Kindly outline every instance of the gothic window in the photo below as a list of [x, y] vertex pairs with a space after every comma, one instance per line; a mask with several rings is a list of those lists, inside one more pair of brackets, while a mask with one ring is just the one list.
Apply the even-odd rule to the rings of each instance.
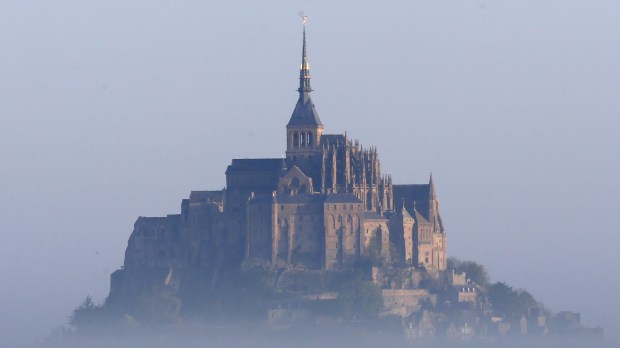
[[313, 142], [312, 137], [313, 139], [313, 135], [314, 134], [310, 133], [308, 135], [308, 147], [312, 147], [313, 146]]

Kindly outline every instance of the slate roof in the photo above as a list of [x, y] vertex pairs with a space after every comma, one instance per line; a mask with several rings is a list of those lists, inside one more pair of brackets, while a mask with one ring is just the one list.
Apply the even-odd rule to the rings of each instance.
[[426, 224], [430, 223], [416, 208], [414, 211], [414, 216], [416, 223], [421, 224]]
[[320, 119], [310, 96], [306, 93], [300, 93], [300, 96], [287, 126], [318, 126], [322, 127], [323, 125]]
[[429, 184], [413, 184], [409, 185], [393, 185], [393, 193], [394, 203], [397, 207], [404, 198], [406, 209], [411, 213], [411, 211], [415, 200], [417, 209], [428, 221], [429, 201], [429, 194], [430, 188]]
[[402, 209], [402, 214], [404, 219], [411, 219], [415, 220], [414, 219], [409, 213], [407, 209]]
[[265, 158], [263, 159], [233, 159], [231, 165], [229, 165], [226, 171], [226, 174], [233, 172], [242, 172], [246, 171], [251, 172], [276, 172], [286, 168], [286, 164], [285, 159], [281, 158]]

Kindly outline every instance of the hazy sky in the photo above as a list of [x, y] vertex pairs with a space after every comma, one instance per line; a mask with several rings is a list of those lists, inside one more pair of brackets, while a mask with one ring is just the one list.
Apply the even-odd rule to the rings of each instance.
[[314, 101], [328, 133], [346, 132], [366, 146], [378, 146], [383, 172], [392, 174], [395, 183], [425, 183], [431, 170], [437, 183], [450, 255], [484, 263], [493, 278], [527, 290], [553, 310], [581, 311], [584, 324], [603, 325], [610, 336], [618, 332], [620, 241], [617, 218], [620, 207], [620, 136], [620, 3], [616, 1], [529, 0], [497, 1], [356, 1], [75, 1], [0, 1], [0, 308], [0, 334], [4, 340], [23, 339], [31, 330], [40, 337], [65, 321], [70, 312], [88, 293], [101, 303], [109, 290], [109, 274], [122, 264], [127, 241], [137, 216], [159, 216], [180, 211], [180, 202], [193, 190], [222, 188], [225, 184], [224, 171], [231, 158], [280, 157], [285, 151], [285, 126], [296, 102], [301, 43], [300, 10], [309, 16], [308, 36]]

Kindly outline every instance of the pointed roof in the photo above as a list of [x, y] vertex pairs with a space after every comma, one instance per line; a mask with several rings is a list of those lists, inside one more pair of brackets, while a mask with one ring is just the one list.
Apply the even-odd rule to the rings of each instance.
[[313, 126], [324, 127], [321, 121], [310, 97], [310, 93], [312, 90], [310, 84], [310, 67], [307, 56], [306, 39], [306, 23], [307, 17], [304, 16], [303, 38], [302, 53], [302, 61], [300, 69], [300, 84], [298, 90], [299, 94], [299, 98], [288, 124], [287, 127], [294, 126]]
[[419, 224], [429, 224], [431, 223], [417, 210], [416, 204], [416, 201], [413, 201], [413, 211], [414, 217], [419, 226]]
[[415, 200], [417, 206], [417, 210], [423, 214], [427, 218], [426, 214], [429, 210], [429, 193], [430, 189], [428, 184], [410, 184], [406, 185], [393, 185], [393, 199], [396, 208], [397, 206], [397, 202], [404, 198], [406, 203], [409, 208]]
[[402, 200], [400, 212], [404, 220], [405, 219], [414, 219], [409, 213], [405, 207], [405, 202], [404, 197]]
[[414, 217], [412, 217], [409, 213], [406, 208], [403, 207], [402, 209], [402, 213], [403, 219], [411, 219], [415, 220]]
[[430, 173], [429, 186], [429, 200], [437, 200], [435, 188], [433, 180], [432, 172]]

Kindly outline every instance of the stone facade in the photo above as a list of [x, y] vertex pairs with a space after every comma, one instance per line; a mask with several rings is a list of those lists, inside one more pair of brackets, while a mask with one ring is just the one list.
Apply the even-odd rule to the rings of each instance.
[[[215, 191], [195, 191], [182, 201], [180, 214], [153, 218], [140, 217], [136, 222], [127, 247], [123, 272], [139, 272], [151, 268], [164, 273], [195, 267], [211, 267], [220, 265], [261, 264], [276, 268], [298, 267], [307, 269], [346, 270], [365, 260], [382, 263], [404, 263], [416, 268], [438, 271], [446, 270], [446, 237], [432, 175], [428, 184], [412, 185], [393, 185], [391, 176], [382, 174], [377, 148], [365, 148], [345, 134], [326, 134], [310, 95], [310, 70], [307, 58], [304, 31], [304, 38], [298, 100], [283, 136], [286, 144], [286, 158], [233, 159], [226, 171], [226, 188]], [[128, 276], [116, 272], [111, 283], [120, 282]]]

